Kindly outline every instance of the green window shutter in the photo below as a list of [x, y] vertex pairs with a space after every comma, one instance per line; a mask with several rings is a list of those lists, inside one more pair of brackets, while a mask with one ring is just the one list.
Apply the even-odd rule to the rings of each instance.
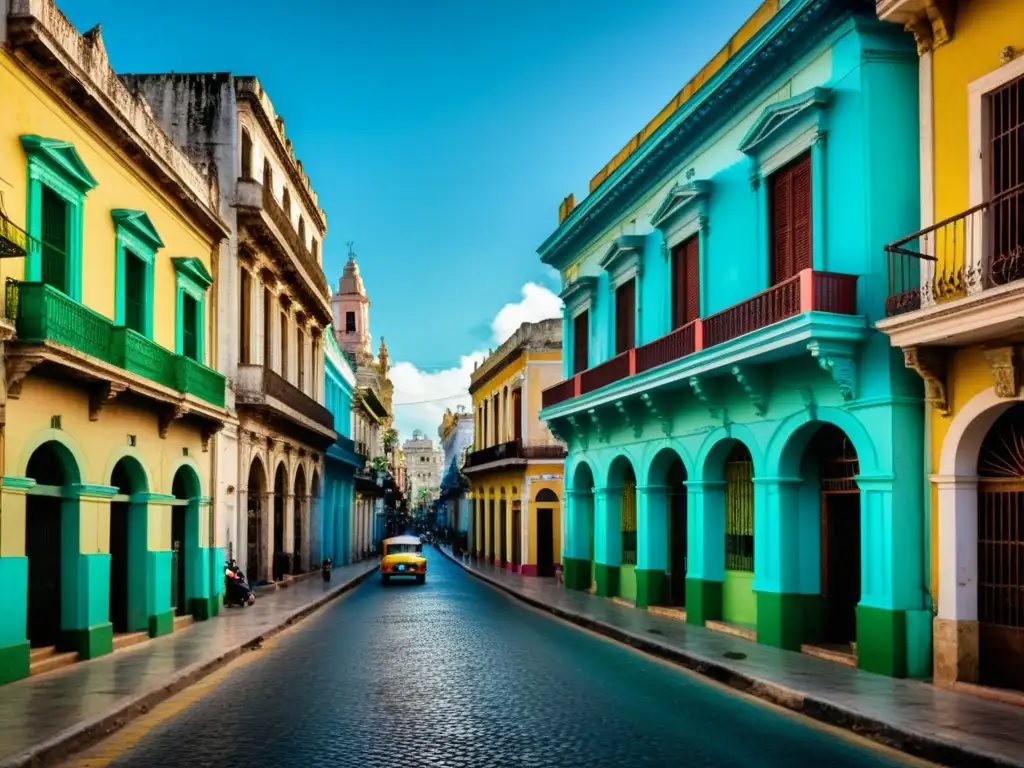
[[145, 284], [146, 264], [132, 251], [125, 249], [125, 298], [125, 326], [139, 333], [145, 334]]
[[42, 257], [42, 281], [66, 293], [69, 293], [67, 256], [68, 250], [68, 233], [69, 227], [67, 202], [53, 191], [44, 185], [42, 189], [41, 223]]
[[198, 307], [196, 300], [186, 292], [182, 300], [183, 317], [182, 322], [183, 331], [182, 336], [182, 355], [197, 361], [198, 357], [197, 319]]

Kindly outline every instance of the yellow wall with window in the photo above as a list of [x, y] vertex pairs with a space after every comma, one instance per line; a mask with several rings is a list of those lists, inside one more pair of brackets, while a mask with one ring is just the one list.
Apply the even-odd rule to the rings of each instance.
[[[511, 419], [513, 382], [525, 368], [526, 360], [525, 356], [521, 356], [484, 383], [482, 387], [472, 393], [472, 401], [475, 415], [485, 402], [487, 406], [487, 431], [478, 430], [475, 442], [477, 450], [510, 441], [514, 432], [514, 426]], [[495, 440], [493, 399], [496, 394], [502, 406], [500, 414], [504, 430]], [[506, 388], [508, 392], [506, 408], [505, 394]]]
[[[98, 129], [79, 116], [79, 112], [33, 81], [7, 53], [0, 51], [0, 91], [4, 99], [2, 130], [0, 134], [0, 185], [6, 214], [20, 227], [27, 228], [27, 158], [19, 137], [28, 133], [71, 143], [98, 184], [85, 197], [83, 214], [82, 275], [82, 303], [113, 321], [115, 314], [115, 227], [110, 211], [117, 209], [134, 209], [146, 212], [165, 245], [157, 251], [153, 280], [153, 340], [173, 352], [176, 344], [176, 274], [171, 257], [194, 257], [200, 259], [211, 274], [216, 274], [212, 261], [213, 239], [195, 228], [172, 201], [155, 188], [152, 179], [124, 157], [126, 153]], [[206, 293], [205, 362], [209, 365], [216, 360], [215, 295], [213, 287]], [[25, 258], [0, 260], [0, 277], [24, 279]]]

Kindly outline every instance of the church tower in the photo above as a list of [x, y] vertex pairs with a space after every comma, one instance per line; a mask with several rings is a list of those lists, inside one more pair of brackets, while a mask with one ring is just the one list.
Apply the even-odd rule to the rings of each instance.
[[369, 312], [370, 302], [367, 296], [352, 247], [349, 242], [349, 258], [344, 268], [338, 291], [332, 296], [332, 305], [335, 337], [342, 350], [351, 355], [359, 362], [373, 361], [372, 340], [369, 328]]

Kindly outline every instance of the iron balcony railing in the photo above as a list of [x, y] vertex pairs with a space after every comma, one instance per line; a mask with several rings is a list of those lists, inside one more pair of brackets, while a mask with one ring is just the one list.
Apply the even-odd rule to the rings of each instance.
[[321, 425], [333, 430], [334, 426], [334, 417], [327, 408], [317, 402], [270, 368], [264, 366], [264, 394], [275, 398], [304, 416]]
[[1024, 183], [982, 203], [885, 246], [889, 270], [889, 289], [885, 310], [889, 317], [917, 310], [922, 307], [957, 299], [978, 291], [1016, 281], [1024, 277]]
[[15, 224], [2, 210], [0, 205], [0, 258], [11, 258], [24, 257], [27, 252], [31, 239], [24, 230]]
[[222, 374], [192, 359], [172, 353], [152, 340], [131, 329], [114, 325], [110, 320], [69, 297], [58, 289], [44, 283], [23, 282], [7, 279], [5, 294], [5, 315], [15, 321], [18, 342], [41, 343], [48, 341], [69, 347], [176, 391], [193, 395], [217, 407], [223, 407], [225, 400], [225, 379]]
[[470, 452], [466, 456], [465, 468], [472, 468], [499, 461], [517, 459], [560, 459], [566, 457], [566, 448], [560, 444], [524, 444], [520, 438], [507, 442]]
[[330, 290], [322, 268], [309, 249], [309, 244], [300, 239], [288, 215], [274, 197], [270, 186], [266, 184], [262, 186], [263, 206], [276, 227], [280, 230], [288, 241], [290, 247], [311, 277], [316, 283], [323, 295], [329, 297]]
[[650, 370], [806, 312], [814, 311], [848, 315], [856, 314], [856, 276], [808, 269], [744, 301], [706, 318], [698, 319], [647, 344], [620, 354], [598, 365], [542, 391], [542, 407], [546, 408], [605, 387], [613, 383]]

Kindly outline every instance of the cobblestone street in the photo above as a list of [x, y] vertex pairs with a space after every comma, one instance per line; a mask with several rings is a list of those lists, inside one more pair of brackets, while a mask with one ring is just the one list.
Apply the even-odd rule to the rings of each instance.
[[431, 552], [429, 582], [423, 587], [401, 584], [385, 589], [375, 577], [280, 641], [266, 656], [233, 672], [212, 694], [160, 725], [112, 763], [118, 766], [379, 766], [397, 763], [407, 766], [625, 766], [660, 765], [715, 766], [789, 766], [794, 765], [865, 766], [900, 765], [902, 761], [706, 683], [686, 673], [532, 611], [472, 578], [437, 552]]

